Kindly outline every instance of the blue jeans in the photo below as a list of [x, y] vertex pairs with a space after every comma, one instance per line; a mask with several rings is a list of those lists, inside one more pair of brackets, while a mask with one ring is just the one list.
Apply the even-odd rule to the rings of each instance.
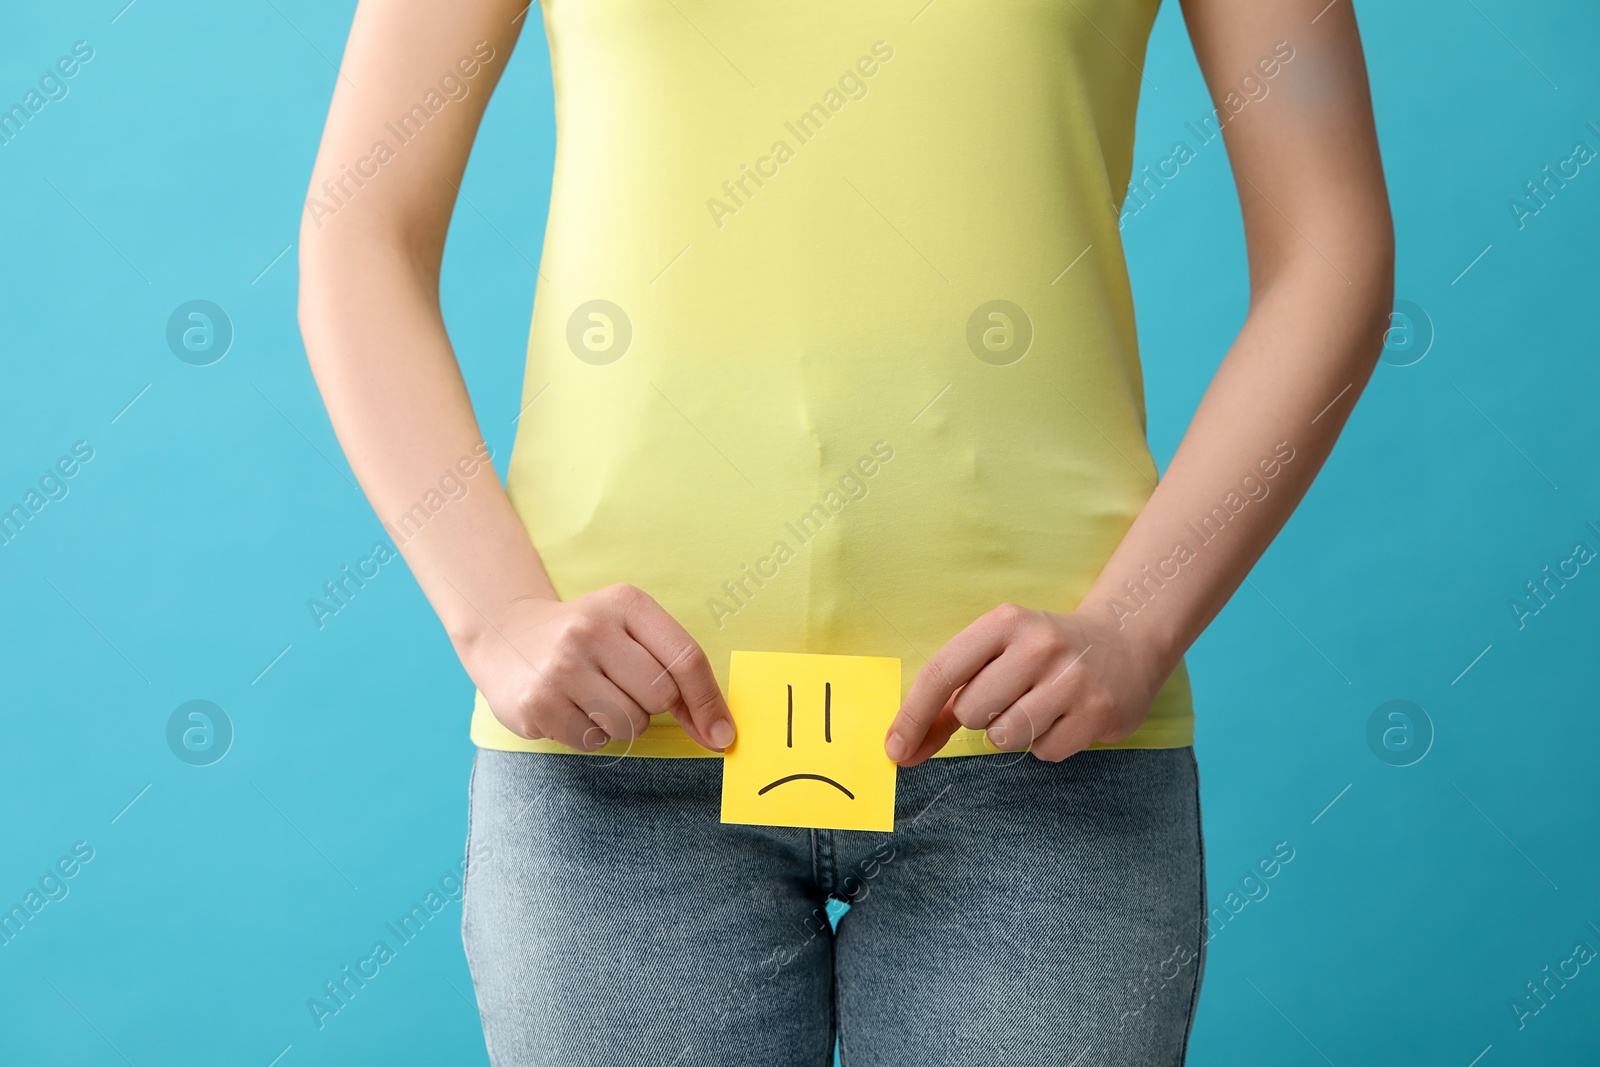
[[[838, 1035], [843, 1067], [1003, 1064], [1164, 1066], [1182, 1064], [1204, 965], [1206, 911], [1197, 773], [1192, 748], [1159, 750], [1089, 750], [1052, 765], [1025, 754], [937, 758], [900, 772], [894, 833], [773, 828], [719, 823], [721, 764], [716, 758], [620, 758], [479, 750], [472, 773], [463, 935], [493, 1067], [658, 1065], [662, 1067], [828, 1067]], [[834, 929], [827, 918], [830, 899], [851, 904]]]

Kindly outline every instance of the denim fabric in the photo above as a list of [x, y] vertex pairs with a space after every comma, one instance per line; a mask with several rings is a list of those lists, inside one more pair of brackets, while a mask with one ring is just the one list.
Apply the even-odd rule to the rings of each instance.
[[[820, 831], [720, 824], [720, 760], [628, 758], [478, 750], [472, 777], [463, 934], [493, 1067], [616, 1065], [826, 1067], [838, 1034], [843, 1067], [998, 1064], [1163, 1067], [1182, 1063], [1204, 965], [1205, 895], [1196, 766], [1191, 748], [1084, 751], [1054, 765], [1025, 754], [938, 758], [899, 773], [895, 832]], [[826, 915], [830, 898], [850, 903], [834, 931]]]

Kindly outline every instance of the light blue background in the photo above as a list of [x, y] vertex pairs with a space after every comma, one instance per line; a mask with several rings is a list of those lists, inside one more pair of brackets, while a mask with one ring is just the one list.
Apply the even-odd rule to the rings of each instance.
[[[319, 632], [305, 601], [383, 535], [339, 454], [296, 333], [294, 246], [302, 198], [353, 4], [99, 0], [9, 7], [0, 39], [0, 103], [10, 104], [79, 39], [96, 55], [0, 155], [4, 220], [0, 504], [9, 508], [79, 439], [95, 456], [0, 555], [3, 640], [0, 906], [10, 906], [80, 839], [95, 856], [0, 954], [0, 1062], [8, 1064], [473, 1064], [485, 1061], [453, 903], [320, 1032], [305, 1002], [461, 861], [471, 686], [403, 563], [392, 563]], [[1437, 0], [1361, 7], [1399, 240], [1398, 296], [1424, 308], [1438, 336], [1420, 363], [1380, 367], [1331, 462], [1278, 542], [1192, 653], [1212, 902], [1283, 840], [1296, 856], [1213, 940], [1191, 1057], [1195, 1064], [1591, 1064], [1600, 1059], [1600, 966], [1590, 965], [1519, 1031], [1509, 1002], [1581, 941], [1600, 949], [1596, 758], [1600, 569], [1586, 568], [1520, 631], [1507, 602], [1581, 540], [1600, 547], [1596, 417], [1600, 166], [1590, 165], [1520, 231], [1506, 202], [1581, 139], [1600, 150], [1600, 10], [1588, 1]], [[487, 116], [445, 259], [443, 307], [488, 439], [500, 458], [509, 451], [554, 146], [547, 55], [538, 23], [530, 27]], [[1212, 144], [1127, 225], [1157, 460], [1166, 461], [1246, 309], [1244, 244], [1224, 149]], [[1176, 3], [1167, 3], [1151, 45], [1136, 165], [1163, 159], [1209, 107]], [[230, 354], [209, 368], [180, 363], [163, 340], [171, 310], [196, 297], [224, 306], [237, 331]], [[201, 769], [176, 760], [164, 738], [171, 711], [197, 697], [225, 707], [237, 733], [226, 759]], [[1368, 748], [1368, 716], [1391, 698], [1424, 707], [1437, 736], [1421, 763], [1395, 768]]]

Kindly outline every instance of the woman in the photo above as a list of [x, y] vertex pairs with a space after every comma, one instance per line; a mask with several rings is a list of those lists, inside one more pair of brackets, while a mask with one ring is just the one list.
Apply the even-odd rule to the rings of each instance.
[[[1131, 172], [1135, 109], [1156, 0], [819, 2], [768, 9], [703, 0], [545, 0], [560, 137], [508, 488], [476, 475], [486, 451], [441, 319], [436, 283], [448, 223], [479, 119], [528, 13], [519, 0], [391, 1], [359, 5], [316, 166], [301, 245], [301, 320], [311, 363], [343, 447], [477, 684], [464, 935], [493, 1064], [826, 1064], [838, 1036], [844, 1064], [1182, 1063], [1201, 979], [1207, 918], [1186, 649], [1234, 591], [1309, 486], [1377, 360], [1391, 299], [1392, 233], [1356, 25], [1349, 3], [1185, 0], [1183, 9], [1237, 176], [1250, 262], [1250, 311], [1160, 485], [1145, 440], [1143, 389], [1117, 215], [1150, 202], [1186, 158]], [[719, 755], [736, 733], [723, 693], [733, 649], [902, 657], [909, 669], [884, 750], [902, 768], [893, 834], [726, 825], [718, 821]], [[821, 917], [828, 899], [853, 903], [835, 930]]]

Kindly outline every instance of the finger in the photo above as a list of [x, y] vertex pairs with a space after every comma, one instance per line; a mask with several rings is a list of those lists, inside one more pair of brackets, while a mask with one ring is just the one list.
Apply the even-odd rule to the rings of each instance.
[[587, 717], [602, 728], [610, 738], [631, 741], [642, 735], [649, 724], [649, 715], [627, 694], [605, 675], [595, 674], [585, 686], [583, 692], [574, 696], [574, 702]]
[[972, 679], [955, 694], [951, 710], [964, 727], [981, 730], [986, 729], [1033, 687], [1036, 671], [1026, 660], [1026, 655], [1014, 645], [1009, 647], [997, 658], [982, 667]]
[[721, 751], [728, 746], [719, 746], [708, 737], [702, 727], [697, 723], [684, 705], [680, 704], [678, 708], [670, 713], [672, 718], [694, 742], [704, 748], [714, 751]]
[[615, 643], [601, 650], [598, 659], [601, 672], [649, 716], [675, 712], [684, 706], [674, 678], [650, 652], [628, 633], [623, 632]]
[[1034, 756], [1049, 762], [1058, 762], [1087, 748], [1095, 739], [1096, 726], [1091, 716], [1069, 712], [1056, 720], [1050, 728], [1043, 732], [1030, 748]]
[[650, 717], [657, 715], [670, 715], [694, 742], [706, 748], [714, 747], [690, 714], [678, 688], [676, 680], [653, 655], [630, 634], [624, 633], [623, 641], [626, 647], [609, 650], [600, 663], [605, 675], [625, 693]]
[[956, 691], [974, 677], [981, 668], [1003, 652], [1009, 627], [1009, 618], [996, 611], [986, 614], [950, 639], [920, 670], [887, 733], [884, 751], [895, 761], [919, 749], [932, 723]]
[[630, 634], [651, 654], [674, 681], [688, 715], [680, 723], [700, 745], [713, 750], [726, 749], [736, 737], [736, 726], [703, 649], [680, 624], [653, 599], [633, 587], [624, 587], [624, 624]]
[[910, 767], [918, 765], [938, 752], [962, 725], [953, 713], [951, 705], [948, 701], [945, 706], [930, 725], [923, 740], [914, 753], [898, 764], [902, 767]]
[[1017, 700], [989, 726], [986, 732], [990, 741], [1004, 751], [1021, 751], [1036, 743], [1066, 711], [1066, 706], [1055, 700], [1047, 700], [1039, 688], [1033, 688]]
[[574, 703], [563, 695], [552, 698], [538, 713], [539, 727], [546, 737], [575, 750], [587, 752], [597, 750], [605, 745], [610, 739], [609, 733], [586, 714]]

